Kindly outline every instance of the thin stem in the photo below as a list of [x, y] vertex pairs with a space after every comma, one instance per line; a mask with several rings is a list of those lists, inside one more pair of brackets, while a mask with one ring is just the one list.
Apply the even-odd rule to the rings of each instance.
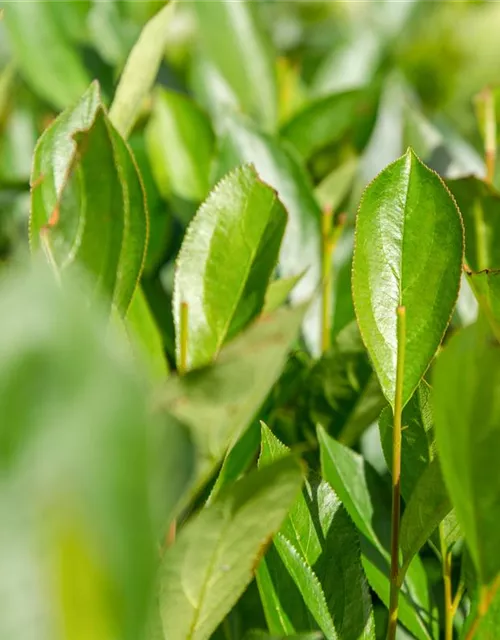
[[331, 321], [332, 299], [332, 258], [335, 247], [340, 237], [346, 222], [346, 214], [340, 214], [333, 225], [333, 214], [331, 209], [327, 208], [323, 211], [322, 222], [322, 310], [321, 319], [322, 352], [324, 353], [331, 347]]
[[322, 250], [321, 254], [322, 266], [322, 311], [321, 340], [322, 352], [325, 353], [331, 345], [331, 305], [332, 307], [331, 267], [333, 247], [331, 241], [333, 222], [333, 211], [329, 208], [323, 211], [322, 220]]
[[487, 171], [486, 182], [492, 185], [494, 178], [496, 165], [497, 147], [497, 132], [495, 108], [495, 98], [494, 93], [491, 87], [486, 87], [477, 97], [477, 102], [480, 106], [480, 113], [479, 117], [480, 123], [483, 118], [483, 131], [486, 167]]
[[451, 581], [452, 561], [451, 552], [447, 550], [442, 525], [440, 525], [439, 532], [441, 545], [442, 567], [444, 587], [444, 598], [445, 620], [445, 640], [452, 640], [453, 636], [453, 621], [454, 615], [452, 595], [452, 585]]
[[393, 451], [392, 474], [392, 511], [391, 546], [390, 595], [389, 620], [387, 640], [394, 640], [396, 634], [398, 615], [399, 585], [398, 581], [399, 563], [399, 538], [400, 516], [400, 487], [401, 465], [401, 425], [403, 390], [406, 332], [406, 308], [400, 305], [397, 309], [397, 355], [396, 382], [393, 425]]
[[453, 599], [452, 606], [452, 615], [454, 619], [454, 615], [455, 616], [465, 590], [465, 584], [463, 580], [464, 579], [461, 579], [458, 586], [457, 590]]
[[180, 353], [179, 372], [182, 376], [187, 372], [188, 348], [188, 314], [189, 310], [187, 302], [181, 302], [180, 309]]

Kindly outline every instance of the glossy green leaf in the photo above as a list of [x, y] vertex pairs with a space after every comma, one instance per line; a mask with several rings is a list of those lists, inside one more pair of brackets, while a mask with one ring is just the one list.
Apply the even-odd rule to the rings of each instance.
[[60, 109], [66, 108], [79, 98], [90, 83], [91, 77], [57, 17], [58, 5], [50, 2], [35, 1], [33, 2], [16, 2], [8, 3], [4, 10], [4, 17], [10, 43], [21, 72], [28, 83], [41, 98]]
[[174, 7], [174, 0], [165, 5], [146, 25], [130, 54], [117, 87], [110, 113], [110, 118], [117, 130], [126, 138], [129, 134], [138, 118], [143, 103], [155, 81], [164, 53], [169, 33], [168, 26], [172, 18]]
[[172, 376], [159, 393], [158, 402], [161, 407], [188, 425], [192, 431], [198, 455], [198, 483], [203, 483], [223, 457], [228, 449], [239, 439], [254, 417], [283, 369], [290, 346], [297, 337], [305, 311], [304, 306], [293, 309], [282, 309], [267, 317], [261, 319], [223, 349], [215, 365], [200, 371], [194, 371], [182, 377]]
[[467, 281], [470, 285], [475, 295], [480, 307], [489, 321], [491, 328], [498, 341], [500, 338], [500, 271], [496, 270], [486, 270], [478, 272], [466, 272]]
[[[306, 485], [301, 496], [296, 500], [282, 526], [279, 539], [274, 543], [282, 562], [289, 571], [307, 606], [327, 638], [339, 637], [344, 640], [367, 639], [374, 637], [374, 625], [370, 599], [360, 562], [360, 553], [358, 535], [339, 499], [327, 483], [313, 478]], [[271, 593], [279, 602], [275, 605], [282, 614], [288, 609], [288, 593], [279, 593], [280, 579], [280, 564], [272, 557], [266, 557], [262, 565], [263, 571], [269, 571], [271, 578], [276, 584], [273, 595], [272, 590], [261, 588], [261, 597], [265, 602]], [[272, 433], [263, 423], [262, 428], [262, 447], [259, 465], [268, 464], [288, 454], [289, 450]], [[273, 602], [268, 602], [269, 610]]]
[[193, 7], [197, 15], [198, 27], [204, 50], [233, 90], [245, 111], [256, 118], [267, 129], [273, 130], [277, 119], [277, 96], [276, 73], [271, 42], [260, 20], [258, 5], [250, 3], [236, 3], [223, 0], [215, 0], [211, 2], [196, 3]]
[[281, 127], [280, 134], [294, 146], [303, 158], [307, 160], [315, 153], [328, 146], [339, 142], [356, 125], [356, 131], [360, 130], [360, 121], [370, 109], [374, 112], [374, 104], [370, 105], [366, 95], [359, 91], [348, 91], [340, 93], [335, 93], [311, 103]]
[[130, 150], [111, 124], [100, 101], [98, 85], [94, 82], [75, 106], [63, 112], [43, 134], [36, 147], [32, 175], [30, 234], [31, 246], [35, 250], [42, 246], [56, 271], [62, 277], [83, 265], [94, 277], [96, 294], [105, 298], [124, 316], [130, 303], [141, 273], [146, 252], [148, 228], [148, 218], [144, 192], [139, 174]]
[[[309, 299], [316, 293], [320, 275], [320, 220], [321, 212], [314, 196], [312, 185], [302, 166], [287, 148], [272, 138], [263, 134], [242, 119], [231, 118], [226, 121], [226, 131], [220, 146], [220, 154], [217, 175], [221, 176], [230, 169], [244, 163], [252, 163], [263, 180], [276, 190], [288, 213], [289, 220], [281, 248], [279, 259], [280, 273], [282, 277], [295, 276], [304, 271], [303, 277], [294, 289], [291, 298], [293, 303]], [[308, 314], [305, 324], [305, 338], [308, 345], [315, 353], [319, 352], [320, 337], [319, 306], [315, 303]]]
[[290, 506], [296, 498], [302, 483], [302, 471], [295, 459], [287, 458], [252, 473], [221, 493], [209, 507], [205, 507], [181, 532], [175, 544], [165, 553], [160, 570], [158, 597], [164, 635], [172, 640], [189, 638], [202, 640], [209, 637], [230, 610], [252, 578], [269, 540], [279, 527]]
[[498, 344], [481, 322], [466, 328], [453, 337], [437, 361], [434, 373], [434, 406], [436, 429], [436, 439], [444, 478], [479, 577], [481, 584], [488, 584], [500, 570], [500, 555], [497, 543], [497, 528], [499, 519], [500, 489], [496, 467], [497, 452], [500, 445], [500, 353]]
[[210, 184], [210, 173], [214, 144], [214, 136], [208, 119], [195, 102], [181, 94], [163, 89], [158, 89], [154, 97], [152, 114], [147, 127], [146, 136], [150, 159], [158, 188], [165, 198], [170, 198], [174, 207], [183, 221], [189, 221], [197, 206], [208, 195]]
[[[2, 315], [0, 337], [2, 364], [0, 371], [0, 473], [2, 477], [0, 492], [0, 561], [4, 569], [0, 576], [0, 636], [2, 640], [72, 638], [91, 637], [106, 640], [115, 633], [127, 640], [139, 637], [144, 626], [154, 579], [155, 552], [154, 518], [175, 500], [174, 486], [181, 487], [191, 449], [179, 449], [176, 436], [160, 428], [153, 430], [147, 411], [143, 386], [135, 375], [133, 362], [125, 358], [123, 347], [107, 325], [105, 315], [88, 308], [78, 293], [58, 286], [45, 264], [36, 262], [30, 273], [16, 274], [1, 280], [0, 305], [10, 311]], [[165, 465], [165, 450], [177, 453], [176, 466], [169, 468], [170, 487], [159, 496], [155, 492], [159, 458]], [[149, 448], [150, 437], [164, 438], [156, 452]]]
[[462, 214], [465, 231], [465, 261], [469, 269], [476, 272], [488, 269], [500, 269], [500, 223], [499, 219], [500, 205], [500, 194], [493, 188], [482, 180], [472, 176], [447, 181], [447, 185], [454, 196]]
[[187, 231], [178, 257], [174, 288], [173, 308], [176, 330], [176, 348], [178, 365], [181, 351], [180, 320], [181, 304], [185, 303], [188, 307], [187, 336], [187, 365], [190, 370], [209, 364], [217, 355], [224, 342], [246, 326], [262, 309], [268, 282], [275, 266], [287, 219], [286, 212], [275, 191], [261, 181], [252, 166], [245, 166], [231, 173], [219, 183], [199, 210]]
[[400, 547], [402, 554], [402, 565], [400, 569], [400, 575], [404, 575], [413, 557], [427, 541], [439, 525], [450, 512], [453, 507], [443, 480], [439, 459], [435, 458], [423, 472], [420, 477], [405, 508], [400, 527]]
[[409, 150], [404, 156], [385, 169], [367, 188], [357, 214], [355, 250], [353, 264], [353, 295], [359, 326], [387, 400], [393, 405], [395, 398], [397, 339], [397, 306], [406, 307], [406, 328], [405, 363], [403, 385], [403, 406], [407, 403], [425, 372], [443, 337], [458, 295], [463, 253], [463, 233], [460, 215], [452, 198], [439, 177], [429, 169]]

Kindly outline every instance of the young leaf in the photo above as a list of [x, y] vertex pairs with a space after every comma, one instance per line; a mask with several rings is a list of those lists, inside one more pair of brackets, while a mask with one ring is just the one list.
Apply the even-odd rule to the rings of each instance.
[[276, 75], [271, 42], [259, 18], [259, 6], [251, 3], [234, 3], [223, 0], [215, 0], [211, 2], [197, 2], [193, 7], [197, 15], [199, 31], [205, 52], [216, 66], [237, 96], [244, 110], [256, 118], [267, 130], [274, 130], [277, 118], [277, 96]]
[[117, 130], [126, 138], [131, 131], [139, 115], [143, 100], [145, 99], [155, 80], [164, 54], [168, 36], [168, 28], [174, 9], [174, 1], [171, 0], [146, 24], [127, 61], [119, 82], [110, 111], [110, 118]]
[[305, 310], [304, 306], [293, 309], [281, 309], [269, 317], [261, 319], [223, 349], [215, 365], [200, 371], [194, 371], [182, 377], [171, 376], [159, 394], [158, 402], [161, 407], [188, 425], [192, 430], [198, 454], [198, 483], [204, 482], [222, 458], [229, 447], [237, 441], [253, 419], [282, 370], [289, 348], [298, 335]]
[[382, 171], [366, 190], [357, 215], [355, 249], [353, 263], [353, 295], [359, 326], [385, 395], [390, 404], [394, 405], [395, 398], [397, 335], [397, 308], [402, 305], [406, 310], [406, 352], [403, 383], [403, 406], [407, 403], [425, 372], [443, 337], [458, 295], [463, 255], [463, 233], [460, 214], [451, 196], [437, 174], [426, 167], [409, 149], [405, 155]]
[[265, 301], [262, 313], [267, 314], [274, 312], [286, 302], [290, 294], [299, 281], [300, 281], [304, 274], [299, 274], [299, 275], [286, 278], [281, 278], [270, 283], [265, 296]]
[[500, 353], [498, 344], [487, 330], [482, 321], [466, 328], [452, 338], [438, 360], [434, 373], [434, 408], [436, 428], [436, 439], [444, 478], [479, 577], [481, 584], [489, 584], [500, 571], [500, 552], [497, 542], [497, 532], [500, 515], [500, 484], [497, 471], [497, 455], [500, 445]]
[[141, 180], [130, 150], [111, 124], [100, 101], [98, 85], [94, 82], [75, 106], [63, 112], [43, 134], [35, 150], [32, 175], [30, 233], [31, 247], [36, 250], [42, 245], [50, 261], [61, 276], [83, 265], [94, 277], [96, 291], [125, 315], [140, 277], [146, 252], [148, 228], [148, 219], [144, 193]]
[[188, 306], [187, 336], [187, 364], [189, 369], [198, 368], [213, 361], [224, 341], [245, 327], [262, 309], [268, 282], [275, 266], [287, 219], [286, 211], [273, 190], [259, 179], [253, 167], [245, 166], [233, 172], [220, 182], [199, 210], [187, 231], [178, 257], [174, 288], [173, 309], [176, 328], [177, 360], [179, 364], [181, 350], [180, 333], [181, 302]]
[[146, 130], [146, 139], [152, 167], [158, 187], [163, 196], [171, 199], [174, 207], [182, 220], [189, 221], [197, 206], [208, 195], [210, 184], [210, 173], [212, 157], [214, 149], [214, 136], [208, 119], [195, 103], [187, 97], [173, 91], [158, 89], [154, 97], [152, 114]]
[[302, 470], [294, 459], [287, 458], [252, 473], [221, 493], [209, 507], [205, 507], [181, 532], [175, 544], [165, 553], [160, 570], [158, 596], [164, 635], [172, 640], [199, 639], [208, 638], [238, 599], [250, 581], [270, 538], [278, 529], [290, 506], [296, 498], [302, 482]]
[[[328, 639], [338, 637], [347, 640], [368, 639], [374, 636], [374, 624], [371, 603], [361, 565], [358, 535], [339, 499], [326, 482], [313, 479], [306, 482], [303, 492], [296, 500], [282, 526], [279, 539], [275, 545], [282, 562], [291, 574], [309, 610]], [[280, 566], [273, 556], [266, 556], [262, 564], [263, 571], [269, 571], [271, 583], [275, 581], [277, 588], [260, 589], [265, 608], [270, 594], [276, 598], [278, 610], [284, 611], [288, 610], [287, 593], [279, 594]], [[288, 454], [289, 450], [272, 433], [269, 428], [262, 424], [262, 446], [259, 464], [268, 464]], [[325, 611], [321, 600], [327, 605]]]
[[[295, 303], [311, 299], [316, 292], [320, 276], [320, 223], [321, 211], [314, 197], [312, 185], [304, 169], [287, 148], [274, 139], [262, 133], [241, 118], [228, 118], [226, 124], [226, 132], [220, 146], [220, 155], [217, 175], [221, 175], [243, 163], [252, 163], [262, 178], [276, 190], [288, 213], [289, 220], [279, 255], [279, 269], [282, 277], [296, 276], [299, 272], [305, 272], [303, 277], [292, 292], [291, 300]], [[312, 352], [319, 352], [320, 336], [319, 309], [318, 305], [312, 305], [306, 319], [304, 328], [306, 341]]]

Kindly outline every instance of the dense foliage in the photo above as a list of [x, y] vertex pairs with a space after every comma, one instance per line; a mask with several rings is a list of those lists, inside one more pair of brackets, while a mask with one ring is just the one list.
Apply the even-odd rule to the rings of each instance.
[[500, 170], [496, 161], [500, 4], [493, 2], [279, 2], [86, 0], [61, 2], [3, 2], [0, 43], [0, 640], [258, 640], [495, 639], [500, 637], [500, 235]]

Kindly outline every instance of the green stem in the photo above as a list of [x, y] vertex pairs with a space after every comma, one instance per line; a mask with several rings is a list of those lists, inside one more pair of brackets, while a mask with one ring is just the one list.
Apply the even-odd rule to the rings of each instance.
[[327, 208], [323, 211], [322, 222], [322, 296], [321, 335], [322, 353], [324, 353], [331, 347], [331, 322], [332, 300], [332, 258], [335, 247], [345, 225], [346, 219], [346, 214], [340, 214], [333, 225], [333, 214], [331, 209]]
[[331, 311], [332, 301], [331, 274], [332, 269], [331, 265], [333, 248], [331, 240], [333, 221], [333, 213], [331, 209], [324, 209], [322, 217], [322, 249], [321, 253], [322, 267], [322, 290], [321, 341], [322, 353], [324, 353], [331, 347]]
[[451, 557], [451, 553], [446, 548], [442, 524], [439, 527], [439, 531], [441, 547], [442, 564], [442, 568], [444, 587], [444, 600], [445, 622], [445, 633], [444, 640], [453, 640], [453, 624], [454, 614], [452, 594], [451, 573], [452, 566]]
[[396, 382], [393, 425], [393, 435], [392, 490], [392, 511], [391, 544], [390, 594], [389, 615], [389, 622], [387, 636], [387, 640], [395, 640], [398, 618], [399, 582], [398, 583], [399, 562], [400, 493], [401, 461], [401, 426], [402, 408], [406, 330], [406, 308], [400, 305], [397, 309], [397, 355]]
[[180, 309], [180, 352], [179, 371], [180, 375], [184, 375], [187, 371], [188, 349], [188, 313], [189, 311], [187, 302], [181, 302]]
[[487, 171], [486, 182], [492, 185], [494, 178], [496, 165], [497, 147], [497, 132], [495, 108], [495, 97], [491, 87], [486, 87], [476, 98], [480, 110], [478, 116], [480, 128], [483, 124], [483, 133], [486, 167]]

